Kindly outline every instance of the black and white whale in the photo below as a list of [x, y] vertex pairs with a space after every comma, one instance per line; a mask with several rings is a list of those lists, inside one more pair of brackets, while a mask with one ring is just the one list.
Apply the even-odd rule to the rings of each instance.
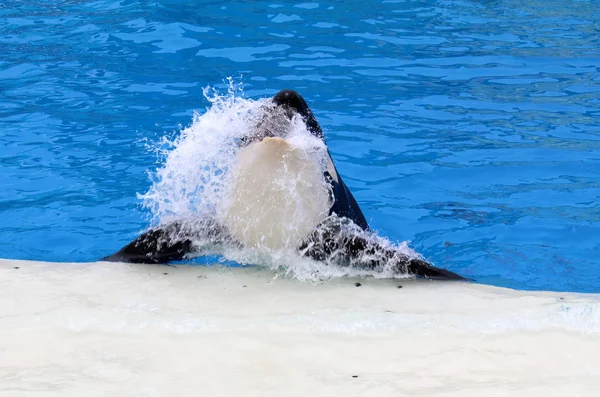
[[[390, 268], [396, 273], [436, 279], [465, 280], [451, 271], [435, 267], [423, 259], [403, 253], [399, 248], [373, 237], [366, 219], [352, 194], [341, 178], [326, 147], [323, 131], [306, 102], [296, 91], [284, 90], [273, 96], [269, 109], [250, 135], [239, 140], [239, 148], [232, 171], [232, 181], [226, 208], [220, 215], [191, 221], [187, 220], [175, 221], [150, 229], [117, 252], [102, 260], [138, 263], [165, 263], [182, 259], [191, 254], [202, 252], [227, 244], [248, 247], [276, 249], [291, 247], [301, 255], [330, 264], [373, 270]], [[287, 140], [290, 121], [301, 117], [309, 133], [321, 142], [325, 150], [320, 162]]]

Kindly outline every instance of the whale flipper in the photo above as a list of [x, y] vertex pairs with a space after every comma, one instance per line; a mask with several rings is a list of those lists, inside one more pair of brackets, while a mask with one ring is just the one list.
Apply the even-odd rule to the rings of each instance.
[[382, 270], [387, 267], [397, 274], [407, 274], [429, 279], [469, 281], [464, 277], [445, 269], [438, 268], [426, 261], [416, 256], [409, 256], [398, 248], [384, 242], [368, 234], [357, 225], [345, 218], [331, 216], [320, 224], [310, 236], [303, 241], [299, 248], [301, 254], [315, 260], [339, 266], [352, 267], [363, 270]]
[[202, 221], [190, 222], [176, 221], [150, 229], [128, 244], [117, 252], [101, 259], [105, 261], [135, 263], [148, 263], [161, 264], [184, 259], [186, 255], [195, 252], [208, 245], [216, 246], [225, 243], [236, 243], [222, 227], [212, 220], [204, 220]]
[[144, 233], [114, 254], [101, 259], [104, 261], [138, 263], [165, 263], [183, 259], [185, 255], [192, 250], [192, 242], [189, 238], [173, 239], [172, 236], [179, 233], [181, 226], [181, 222], [175, 222], [166, 226], [151, 229]]

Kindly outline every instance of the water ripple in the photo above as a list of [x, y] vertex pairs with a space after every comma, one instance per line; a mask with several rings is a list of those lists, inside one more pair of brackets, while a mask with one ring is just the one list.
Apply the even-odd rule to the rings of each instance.
[[600, 5], [595, 1], [524, 0], [418, 1], [393, 0], [337, 3], [203, 2], [185, 0], [5, 1], [0, 6], [0, 211], [4, 221], [0, 241], [0, 257], [68, 261], [92, 261], [120, 247], [147, 224], [135, 194], [146, 191], [150, 183], [145, 172], [156, 167], [157, 157], [146, 146], [190, 124], [194, 110], [204, 111], [203, 86], [226, 87], [225, 77], [242, 79], [248, 97], [268, 96], [283, 88], [297, 89], [308, 99], [325, 130], [338, 167], [376, 229], [398, 240], [411, 239], [415, 247], [436, 263], [486, 283], [529, 289], [597, 291], [600, 284], [599, 246], [600, 148]]

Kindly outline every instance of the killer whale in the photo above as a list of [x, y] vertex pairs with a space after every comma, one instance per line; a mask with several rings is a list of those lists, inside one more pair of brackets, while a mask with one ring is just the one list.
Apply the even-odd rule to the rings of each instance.
[[[329, 189], [330, 199], [321, 217], [301, 239], [295, 247], [300, 255], [331, 264], [373, 270], [392, 264], [394, 272], [434, 279], [467, 280], [449, 270], [438, 268], [420, 258], [406, 255], [396, 248], [369, 237], [369, 225], [357, 202], [339, 174], [327, 148], [322, 176]], [[184, 259], [186, 255], [201, 251], [206, 252], [206, 247], [216, 247], [224, 244], [243, 245], [252, 243], [239, 237], [247, 235], [247, 229], [237, 233], [235, 223], [210, 218], [190, 221], [184, 220], [172, 222], [152, 228], [118, 251], [102, 260], [135, 263], [164, 263]], [[285, 128], [279, 128], [284, 121], [299, 116], [312, 136], [325, 143], [324, 133], [304, 98], [294, 90], [282, 90], [270, 100], [273, 110], [284, 115], [284, 119], [271, 116], [273, 112], [266, 112], [265, 118], [257, 124], [255, 134], [240, 139], [239, 146], [252, 155], [261, 149], [263, 157], [266, 150], [282, 150], [287, 152], [280, 158], [289, 158], [293, 150], [287, 147], [285, 141]], [[304, 159], [299, 157], [295, 163], [301, 163]], [[247, 162], [241, 169], [249, 168]], [[202, 241], [202, 247], [198, 247], [198, 241]], [[253, 198], [246, 198], [250, 203]]]

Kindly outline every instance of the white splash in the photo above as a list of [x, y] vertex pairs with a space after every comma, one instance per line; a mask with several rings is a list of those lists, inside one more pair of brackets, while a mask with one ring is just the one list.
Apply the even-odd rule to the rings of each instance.
[[257, 123], [262, 112], [261, 105], [265, 104], [265, 100], [255, 101], [241, 97], [241, 90], [232, 83], [227, 95], [223, 96], [208, 88], [204, 89], [204, 95], [211, 104], [204, 114], [195, 113], [192, 125], [184, 129], [179, 136], [172, 141], [164, 137], [160, 145], [167, 148], [161, 154], [166, 155], [165, 164], [152, 175], [153, 184], [148, 192], [141, 196], [144, 206], [152, 211], [154, 224], [160, 224], [177, 219], [191, 219], [215, 213], [219, 202], [223, 199], [224, 185], [227, 181], [228, 171], [238, 151], [237, 140], [249, 134], [249, 129]]
[[[306, 236], [308, 230], [327, 216], [329, 188], [323, 178], [322, 168], [315, 172], [315, 167], [324, 167], [328, 149], [321, 140], [310, 134], [300, 117], [295, 117], [290, 121], [285, 117], [264, 119], [265, 111], [277, 111], [267, 99], [254, 100], [244, 98], [241, 85], [236, 85], [230, 80], [229, 89], [225, 95], [206, 87], [204, 94], [210, 105], [204, 114], [195, 113], [192, 124], [173, 139], [164, 138], [157, 146], [157, 152], [164, 157], [164, 164], [151, 176], [153, 183], [149, 191], [140, 197], [153, 216], [152, 224], [159, 225], [176, 220], [188, 223], [188, 227], [205, 227], [203, 219], [210, 218], [229, 227], [235, 217], [257, 214], [253, 224], [248, 223], [238, 231], [237, 240], [252, 242], [244, 247], [234, 244], [219, 247], [218, 251], [201, 249], [200, 254], [217, 254], [243, 265], [250, 264], [266, 266], [283, 271], [286, 275], [305, 280], [319, 280], [342, 276], [405, 277], [394, 270], [394, 263], [372, 270], [363, 270], [348, 266], [339, 266], [339, 258], [333, 257], [321, 263], [301, 256], [297, 250], [299, 241]], [[294, 148], [283, 156], [281, 172], [270, 173], [279, 193], [273, 202], [244, 207], [245, 199], [250, 196], [257, 198], [256, 192], [251, 193], [252, 181], [239, 181], [239, 177], [255, 177], [239, 170], [239, 162], [244, 153], [239, 144], [240, 140], [253, 135], [261, 122], [263, 128], [278, 136], [282, 128], [286, 130], [286, 144]], [[306, 168], [294, 179], [289, 176], [294, 172], [288, 168], [303, 161], [311, 161], [313, 166]], [[387, 247], [393, 246], [388, 240], [369, 232], [368, 241]], [[399, 253], [412, 257], [419, 256], [404, 243], [395, 247]], [[255, 235], [259, 225], [264, 229], [270, 218], [277, 224], [269, 225], [270, 232], [262, 236]], [[306, 200], [309, 190], [314, 189], [316, 197]], [[206, 241], [198, 241], [198, 246], [205, 245]], [[273, 211], [273, 206], [286, 211]], [[258, 190], [266, 187], [258, 185]], [[270, 199], [265, 194], [263, 200]], [[273, 122], [277, 125], [265, 125]]]

